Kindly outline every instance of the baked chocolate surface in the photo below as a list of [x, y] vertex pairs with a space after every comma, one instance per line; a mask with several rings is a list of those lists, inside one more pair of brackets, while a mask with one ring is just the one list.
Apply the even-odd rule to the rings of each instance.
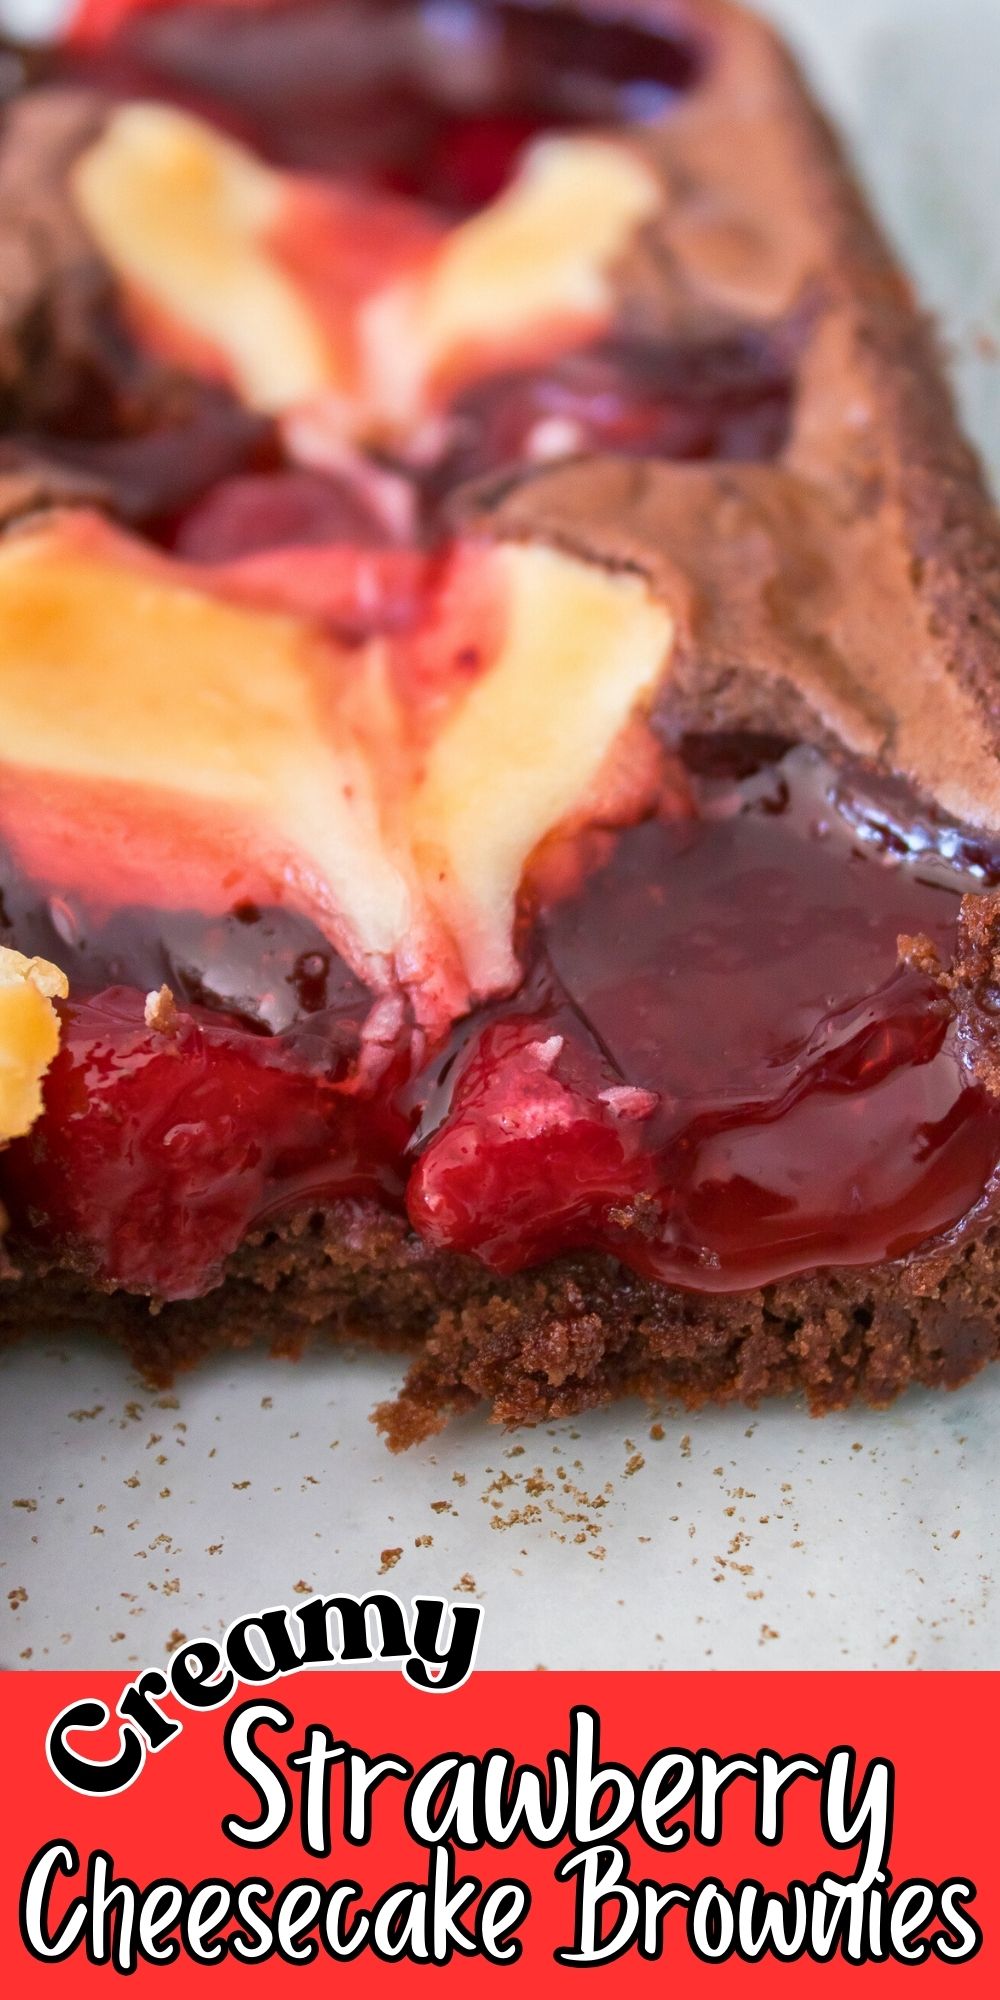
[[[700, 51], [698, 81], [635, 140], [663, 177], [666, 202], [619, 272], [620, 324], [632, 338], [723, 339], [751, 327], [788, 357], [795, 390], [786, 438], [768, 462], [686, 464], [594, 454], [552, 469], [522, 467], [457, 484], [446, 502], [453, 523], [563, 546], [603, 565], [640, 572], [667, 599], [678, 621], [677, 657], [657, 722], [669, 745], [691, 731], [763, 731], [900, 777], [939, 814], [987, 835], [1000, 828], [1000, 531], [978, 466], [957, 425], [935, 343], [791, 60], [767, 29], [719, 0], [603, 0], [580, 13], [663, 26]], [[450, 1412], [484, 1400], [504, 1423], [568, 1414], [633, 1390], [695, 1403], [801, 1390], [818, 1411], [858, 1397], [882, 1404], [913, 1382], [955, 1387], [1000, 1348], [1000, 1231], [987, 1201], [953, 1236], [899, 1262], [802, 1276], [724, 1297], [684, 1292], [634, 1275], [612, 1258], [580, 1253], [505, 1279], [468, 1257], [429, 1248], [403, 1220], [357, 1199], [291, 1218], [249, 1240], [231, 1259], [223, 1283], [198, 1300], [166, 1304], [99, 1287], [68, 1258], [12, 1240], [0, 1308], [6, 1328], [92, 1326], [123, 1338], [143, 1370], [164, 1375], [216, 1348], [265, 1339], [285, 1350], [313, 1337], [395, 1343], [413, 1352], [406, 1391], [379, 1419], [395, 1445], [426, 1435]], [[94, 98], [43, 91], [8, 112], [0, 158], [0, 362], [11, 435], [0, 459], [0, 503], [10, 519], [45, 504], [85, 501], [126, 513], [119, 485], [80, 453], [74, 406], [98, 381], [109, 386], [95, 434], [141, 432], [149, 404], [183, 413], [186, 390], [129, 352], [100, 264], [66, 218], [60, 191], [66, 157], [102, 117]], [[978, 1075], [997, 1091], [990, 1013], [1000, 977], [993, 898], [967, 899], [957, 961], [939, 971]], [[16, 193], [43, 148], [31, 265], [25, 271]]]

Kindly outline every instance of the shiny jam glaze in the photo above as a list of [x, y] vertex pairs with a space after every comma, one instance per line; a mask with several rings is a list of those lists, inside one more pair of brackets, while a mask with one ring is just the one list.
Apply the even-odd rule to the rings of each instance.
[[139, 6], [110, 41], [74, 44], [58, 52], [57, 71], [73, 81], [95, 81], [124, 95], [165, 95], [234, 129], [277, 163], [325, 175], [347, 175], [420, 198], [452, 212], [465, 212], [492, 198], [507, 178], [518, 150], [536, 132], [571, 125], [649, 122], [698, 81], [704, 54], [687, 36], [579, 10], [515, 0], [272, 0], [245, 7], [201, 5]]
[[957, 888], [934, 885], [910, 862], [869, 859], [825, 798], [830, 774], [807, 752], [734, 784], [702, 781], [699, 820], [647, 823], [624, 834], [575, 897], [538, 912], [530, 946], [535, 966], [515, 1015], [459, 1027], [424, 1113], [407, 1204], [412, 1221], [431, 1241], [473, 1251], [500, 1272], [570, 1248], [602, 1247], [646, 1275], [701, 1290], [730, 1291], [829, 1263], [864, 1264], [903, 1255], [968, 1212], [984, 1189], [1000, 1149], [1000, 1114], [963, 1069], [940, 993], [931, 979], [896, 962], [899, 935], [927, 935], [949, 959], [957, 911]]
[[[0, 1161], [0, 1191], [19, 1229], [68, 1240], [99, 1274], [168, 1297], [190, 1296], [212, 1283], [243, 1234], [304, 1206], [322, 1209], [347, 1194], [368, 1194], [406, 1213], [429, 1244], [472, 1254], [505, 1274], [574, 1249], [603, 1249], [637, 1271], [693, 1290], [728, 1291], [830, 1264], [866, 1264], [904, 1255], [958, 1223], [980, 1200], [1000, 1155], [1000, 1111], [963, 1066], [950, 1013], [934, 980], [898, 960], [898, 936], [926, 936], [949, 958], [962, 890], [993, 867], [982, 854], [959, 873], [950, 834], [915, 820], [911, 854], [899, 805], [838, 776], [813, 753], [739, 743], [694, 745], [690, 758], [696, 813], [591, 838], [588, 869], [574, 893], [523, 912], [521, 990], [458, 1024], [449, 1042], [418, 1070], [402, 1011], [385, 1010], [363, 1054], [367, 995], [316, 933], [288, 913], [241, 907], [222, 920], [146, 910], [95, 916], [4, 871], [4, 936], [57, 958], [71, 974], [64, 1047], [48, 1079], [44, 1119]], [[166, 977], [184, 1006], [179, 1031], [169, 1036], [145, 1026], [140, 991]]]
[[403, 453], [349, 459], [337, 473], [295, 465], [272, 424], [244, 412], [219, 389], [193, 385], [179, 417], [130, 434], [114, 435], [114, 420], [105, 412], [108, 437], [51, 433], [42, 438], [26, 431], [0, 451], [0, 468], [25, 452], [60, 468], [110, 502], [117, 516], [187, 562], [218, 564], [287, 549], [339, 550], [356, 568], [359, 552], [435, 546], [446, 526], [449, 500], [460, 483], [495, 472], [595, 452], [683, 461], [774, 459], [787, 442], [794, 407], [794, 343], [786, 337], [752, 333], [695, 345], [631, 341], [616, 335], [555, 359], [546, 367], [488, 376], [453, 400], [442, 416], [440, 452], [427, 463], [409, 464]]
[[407, 1128], [393, 1108], [394, 1087], [405, 1072], [405, 1055], [383, 1072], [380, 1092], [360, 1094], [353, 1088], [360, 1022], [356, 1012], [332, 1008], [282, 1038], [265, 1038], [201, 1009], [188, 1010], [171, 1033], [147, 1027], [142, 994], [125, 987], [65, 1007], [63, 1045], [46, 1081], [46, 1114], [5, 1172], [19, 1220], [72, 1248], [86, 1268], [130, 1288], [177, 1300], [197, 1296], [221, 1278], [226, 1257], [273, 1216], [357, 1194], [399, 1203], [402, 1191], [400, 1159]]
[[371, 997], [320, 931], [305, 916], [281, 907], [262, 908], [244, 898], [223, 914], [209, 917], [190, 911], [127, 905], [113, 909], [68, 890], [45, 897], [31, 881], [8, 867], [0, 891], [0, 936], [23, 938], [25, 952], [61, 964], [75, 996], [125, 986], [147, 993], [167, 984], [179, 1004], [225, 1014], [243, 1029], [280, 1037], [317, 1014], [337, 1018], [340, 1040], [353, 1022], [351, 1048], [356, 1051]]
[[459, 484], [493, 472], [596, 452], [674, 460], [773, 460], [787, 443], [794, 403], [794, 344], [786, 337], [748, 333], [702, 343], [636, 342], [614, 335], [536, 368], [488, 376], [455, 398], [442, 414], [440, 451], [428, 462], [410, 464], [402, 450], [327, 473], [290, 464], [278, 434], [263, 421], [244, 416], [218, 391], [194, 396], [182, 422], [104, 443], [76, 437], [23, 438], [22, 443], [110, 494], [119, 516], [189, 562], [225, 563], [267, 550], [327, 547], [357, 551], [406, 542], [430, 547], [439, 538], [449, 499]]
[[778, 455], [787, 443], [793, 407], [794, 365], [789, 338], [756, 332], [694, 343], [632, 340], [615, 336], [561, 357], [546, 368], [494, 375], [455, 399], [449, 413], [449, 438], [440, 465], [432, 470], [427, 483], [430, 493], [447, 492], [462, 480], [509, 466], [595, 452], [679, 460], [770, 460]]

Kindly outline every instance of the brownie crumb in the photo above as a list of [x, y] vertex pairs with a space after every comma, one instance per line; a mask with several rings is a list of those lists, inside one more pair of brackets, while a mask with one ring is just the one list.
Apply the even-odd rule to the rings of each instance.
[[168, 1036], [177, 1034], [179, 1018], [174, 996], [169, 986], [163, 985], [157, 990], [149, 992], [146, 996], [144, 1008], [144, 1018], [146, 1026], [152, 1031]]

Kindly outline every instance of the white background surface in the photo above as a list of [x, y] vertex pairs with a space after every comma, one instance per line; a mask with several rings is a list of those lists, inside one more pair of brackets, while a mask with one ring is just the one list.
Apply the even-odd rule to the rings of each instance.
[[[54, 1347], [42, 1334], [0, 1360], [0, 1661], [7, 1665], [99, 1667], [157, 1663], [178, 1634], [213, 1633], [237, 1614], [314, 1589], [363, 1591], [382, 1575], [397, 1592], [473, 1590], [487, 1608], [479, 1664], [494, 1667], [998, 1667], [1000, 1630], [995, 1581], [1000, 1370], [954, 1397], [911, 1396], [888, 1414], [863, 1411], [815, 1422], [790, 1405], [679, 1416], [630, 1406], [512, 1438], [470, 1418], [428, 1447], [391, 1459], [366, 1419], [401, 1372], [389, 1358], [313, 1356], [295, 1366], [251, 1356], [207, 1366], [164, 1399], [141, 1388], [115, 1351], [84, 1343]], [[890, 225], [948, 330], [967, 416], [1000, 481], [1000, 367], [983, 336], [1000, 339], [999, 0], [772, 0], [767, 10], [794, 32], [825, 98], [851, 136]]]

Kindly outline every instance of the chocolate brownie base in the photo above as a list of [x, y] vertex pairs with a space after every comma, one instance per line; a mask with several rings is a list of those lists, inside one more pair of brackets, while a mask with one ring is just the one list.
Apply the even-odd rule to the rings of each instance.
[[0, 1292], [0, 1336], [43, 1322], [50, 1333], [90, 1331], [121, 1340], [142, 1375], [161, 1383], [218, 1350], [246, 1348], [267, 1340], [275, 1352], [294, 1356], [315, 1340], [415, 1351], [401, 1394], [376, 1412], [378, 1424], [396, 1450], [433, 1434], [451, 1415], [483, 1402], [497, 1422], [514, 1425], [565, 1417], [630, 1394], [696, 1407], [708, 1401], [754, 1403], [773, 1394], [801, 1393], [815, 1414], [845, 1406], [855, 1399], [885, 1406], [914, 1382], [933, 1388], [960, 1386], [1000, 1354], [1000, 1316], [997, 1311], [1000, 1225], [953, 1253], [900, 1265], [822, 1273], [723, 1298], [694, 1296], [636, 1278], [611, 1259], [584, 1254], [500, 1280], [470, 1259], [430, 1251], [406, 1225], [367, 1204], [344, 1204], [337, 1213], [301, 1216], [243, 1246], [221, 1288], [196, 1301], [159, 1306], [121, 1293], [104, 1293], [65, 1266], [19, 1258], [21, 1282]]

